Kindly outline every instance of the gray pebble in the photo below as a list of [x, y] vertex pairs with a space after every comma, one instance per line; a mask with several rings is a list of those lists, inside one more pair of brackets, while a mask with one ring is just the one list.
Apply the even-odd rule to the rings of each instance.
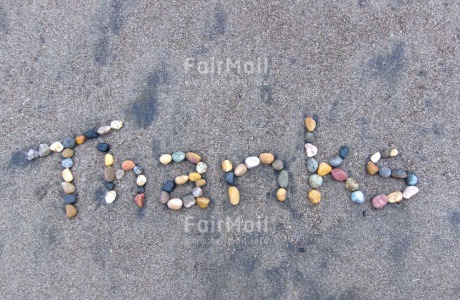
[[75, 138], [73, 137], [67, 137], [67, 139], [66, 137], [62, 143], [63, 147], [66, 148], [74, 148], [76, 144]]
[[67, 168], [71, 168], [73, 166], [73, 162], [71, 158], [67, 158], [61, 161], [61, 163], [62, 167]]
[[199, 187], [195, 187], [192, 192], [192, 195], [195, 197], [199, 197], [203, 196], [203, 192], [201, 188]]
[[404, 170], [398, 169], [394, 169], [393, 171], [392, 169], [391, 176], [395, 178], [402, 179], [407, 178], [408, 174]]
[[271, 164], [273, 165], [271, 165], [273, 169], [280, 171], [284, 168], [284, 164], [282, 160], [277, 159]]
[[318, 168], [318, 162], [313, 158], [309, 158], [307, 161], [307, 171], [310, 173], [316, 173], [316, 172]]
[[40, 157], [44, 157], [49, 155], [52, 152], [50, 148], [47, 144], [41, 144], [40, 143], [38, 152]]
[[390, 171], [392, 170], [387, 167], [381, 167], [379, 170], [379, 176], [386, 178], [390, 177], [392, 172]]
[[183, 202], [183, 206], [186, 208], [188, 208], [196, 204], [196, 200], [194, 196], [189, 194], [190, 195], [186, 195], [182, 200]]
[[136, 166], [133, 168], [133, 170], [136, 175], [139, 175], [143, 173], [143, 171], [140, 167]]
[[117, 170], [115, 174], [116, 175], [116, 179], [122, 179], [124, 177], [125, 171], [120, 169], [121, 170]]
[[338, 156], [334, 156], [336, 157], [332, 157], [329, 161], [330, 166], [334, 168], [334, 167], [338, 167], [342, 164], [343, 160], [342, 157]]
[[311, 132], [307, 132], [305, 135], [305, 141], [308, 143], [314, 143], [316, 139], [314, 134]]
[[310, 187], [315, 189], [320, 187], [323, 183], [323, 178], [320, 176], [316, 174], [312, 174], [309, 178], [309, 183]]
[[278, 183], [279, 187], [283, 188], [287, 188], [288, 187], [289, 177], [288, 172], [286, 170], [282, 170], [279, 175], [278, 178]]
[[31, 149], [27, 152], [26, 158], [30, 161], [35, 159], [39, 157], [40, 156], [38, 151], [34, 150], [35, 149]]

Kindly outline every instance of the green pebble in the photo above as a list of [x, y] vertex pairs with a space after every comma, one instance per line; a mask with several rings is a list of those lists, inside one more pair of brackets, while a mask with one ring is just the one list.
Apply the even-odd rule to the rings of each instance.
[[315, 189], [320, 187], [323, 183], [323, 178], [320, 176], [316, 174], [312, 174], [309, 178], [309, 183], [310, 187]]
[[289, 176], [287, 171], [286, 170], [282, 170], [279, 175], [278, 178], [278, 185], [282, 188], [287, 188], [288, 186]]
[[184, 160], [185, 158], [185, 153], [180, 151], [176, 152], [175, 151], [172, 155], [172, 158], [174, 162], [180, 162]]

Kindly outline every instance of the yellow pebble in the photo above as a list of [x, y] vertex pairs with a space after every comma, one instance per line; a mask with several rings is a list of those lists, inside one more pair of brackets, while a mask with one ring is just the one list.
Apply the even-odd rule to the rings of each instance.
[[398, 155], [398, 150], [396, 149], [391, 149], [390, 153], [390, 157], [394, 157]]
[[196, 203], [198, 207], [203, 208], [203, 209], [208, 207], [209, 203], [210, 203], [210, 199], [206, 197], [197, 197], [196, 199]]
[[403, 196], [402, 192], [398, 191], [396, 192], [394, 192], [388, 195], [389, 200], [387, 201], [390, 203], [396, 203], [400, 202], [403, 198]]
[[64, 181], [69, 182], [69, 183], [73, 181], [73, 175], [69, 168], [67, 168], [62, 171], [62, 176], [64, 180]]
[[313, 189], [309, 191], [308, 196], [309, 199], [312, 204], [316, 204], [320, 203], [321, 199], [321, 193], [317, 190]]
[[87, 138], [83, 135], [80, 135], [76, 137], [75, 140], [77, 145], [80, 145], [84, 143], [86, 139]]
[[193, 172], [188, 175], [190, 176], [188, 176], [190, 181], [192, 182], [196, 182], [201, 179], [201, 175], [200, 174], [196, 172]]
[[204, 186], [206, 184], [206, 180], [204, 179], [200, 179], [195, 182], [195, 186], [200, 187]]
[[114, 158], [112, 154], [106, 154], [104, 158], [105, 166], [112, 166], [114, 163]]
[[281, 202], [284, 202], [286, 199], [286, 189], [283, 188], [279, 188], [277, 191], [276, 195], [278, 200]]
[[160, 156], [160, 162], [165, 165], [169, 164], [172, 160], [172, 156], [169, 154], [164, 154]]
[[233, 205], [238, 205], [240, 200], [240, 195], [239, 190], [234, 186], [232, 186], [228, 188], [228, 194], [230, 202]]
[[180, 175], [175, 178], [175, 182], [177, 185], [181, 185], [187, 183], [189, 179], [189, 176], [187, 175]]
[[307, 129], [309, 132], [313, 132], [315, 130], [316, 126], [316, 121], [311, 117], [307, 117], [305, 120], [305, 125]]
[[233, 167], [231, 161], [229, 160], [224, 160], [221, 165], [223, 171], [225, 172], [229, 172], [231, 171]]
[[318, 166], [317, 174], [321, 176], [325, 176], [331, 172], [332, 171], [332, 167], [327, 163], [323, 162]]

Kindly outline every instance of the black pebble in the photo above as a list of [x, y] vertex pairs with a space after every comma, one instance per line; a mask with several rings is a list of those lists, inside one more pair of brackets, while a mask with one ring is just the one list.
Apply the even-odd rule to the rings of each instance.
[[96, 130], [88, 130], [88, 131], [84, 133], [84, 136], [88, 139], [97, 138], [99, 135]]
[[341, 148], [339, 152], [339, 156], [343, 159], [344, 159], [348, 156], [349, 152], [349, 148], [345, 146]]
[[145, 188], [142, 186], [138, 186], [137, 189], [137, 193], [140, 194], [144, 193], [145, 192]]
[[104, 153], [109, 151], [110, 150], [110, 146], [106, 143], [100, 143], [97, 145], [97, 149], [102, 152], [104, 152]]
[[105, 184], [105, 188], [109, 191], [113, 190], [115, 186], [114, 183], [108, 182], [106, 183]]
[[76, 196], [73, 194], [69, 194], [65, 196], [64, 199], [64, 203], [67, 204], [72, 204], [76, 202]]
[[228, 184], [233, 186], [235, 183], [235, 177], [234, 172], [230, 171], [232, 172], [227, 172], [225, 175], [225, 180], [227, 183]]
[[170, 193], [174, 190], [176, 185], [174, 181], [170, 180], [165, 182], [164, 183], [162, 189], [164, 191]]
[[303, 248], [298, 248], [298, 252], [303, 253], [307, 251]]

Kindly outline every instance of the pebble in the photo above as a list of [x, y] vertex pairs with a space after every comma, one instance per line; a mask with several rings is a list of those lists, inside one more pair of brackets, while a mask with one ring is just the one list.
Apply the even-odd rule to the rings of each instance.
[[107, 125], [105, 126], [103, 126], [98, 129], [97, 132], [98, 135], [104, 135], [110, 133], [112, 129], [111, 126]]
[[308, 192], [308, 197], [309, 199], [312, 204], [316, 204], [320, 203], [321, 199], [321, 194], [318, 190], [314, 189], [313, 189]]
[[404, 170], [399, 169], [395, 169], [391, 171], [391, 176], [395, 178], [402, 179], [404, 179], [408, 177], [407, 171], [406, 173]]
[[174, 181], [172, 180], [171, 180], [164, 182], [164, 183], [162, 187], [162, 190], [166, 192], [170, 193], [175, 189], [176, 185]]
[[140, 193], [138, 194], [134, 197], [134, 201], [139, 208], [142, 208], [144, 206], [145, 200], [145, 195], [144, 193]]
[[283, 169], [284, 168], [284, 164], [282, 160], [278, 159], [277, 159], [271, 164], [273, 165], [271, 165], [273, 169], [279, 171]]
[[116, 195], [116, 191], [112, 190], [106, 192], [105, 199], [106, 203], [110, 204], [114, 202], [116, 198], [117, 194]]
[[239, 190], [234, 186], [232, 186], [228, 188], [228, 194], [230, 202], [233, 205], [238, 205], [240, 200], [240, 195]]
[[406, 184], [410, 186], [416, 186], [418, 182], [418, 179], [416, 175], [412, 173], [409, 173], [406, 179]]
[[39, 152], [33, 149], [29, 149], [29, 150], [26, 155], [27, 160], [32, 161], [30, 160], [38, 159], [36, 158], [40, 157]]
[[316, 139], [314, 134], [311, 132], [306, 132], [305, 137], [305, 141], [308, 143], [314, 143]]
[[364, 203], [365, 199], [363, 192], [359, 191], [354, 191], [351, 195], [351, 200], [355, 203], [359, 204]]
[[46, 144], [41, 144], [40, 143], [38, 152], [40, 157], [44, 157], [50, 155], [52, 151], [51, 151], [50, 147]]
[[189, 180], [192, 182], [196, 182], [201, 179], [202, 176], [200, 176], [202, 175], [196, 172], [193, 172], [188, 175], [189, 176]]
[[195, 186], [200, 187], [204, 186], [206, 184], [206, 180], [204, 179], [199, 179], [199, 180], [195, 182]]
[[235, 168], [234, 175], [238, 177], [242, 176], [246, 173], [248, 169], [246, 165], [247, 164], [240, 164]]
[[93, 130], [89, 130], [84, 133], [85, 138], [88, 139], [93, 139], [98, 137], [99, 136], [97, 132], [96, 131], [96, 130], [91, 129]]
[[200, 163], [197, 163], [196, 167], [196, 171], [200, 174], [202, 174], [206, 173], [208, 167], [206, 163], [202, 162], [198, 162]]
[[372, 203], [374, 207], [375, 208], [380, 209], [387, 205], [389, 198], [387, 195], [381, 194], [379, 195], [378, 195], [372, 199]]
[[117, 180], [118, 179], [122, 179], [124, 177], [125, 171], [123, 170], [117, 170], [115, 174]]
[[223, 162], [222, 160], [221, 167], [224, 172], [228, 172], [232, 170], [233, 167], [231, 161], [229, 160], [224, 160]]
[[62, 176], [64, 180], [64, 181], [69, 182], [69, 183], [73, 181], [73, 175], [69, 168], [67, 168], [62, 171]]
[[316, 155], [318, 151], [317, 147], [312, 144], [308, 143], [305, 144], [305, 148], [307, 155], [307, 157], [312, 157], [316, 156]]
[[145, 187], [143, 186], [137, 186], [137, 191], [136, 189], [137, 194], [141, 194], [145, 193]]
[[327, 163], [324, 162], [320, 163], [318, 167], [317, 174], [321, 176], [325, 176], [331, 172], [332, 171], [332, 167]]
[[108, 153], [109, 154], [105, 154], [104, 159], [105, 166], [112, 166], [114, 163], [114, 159], [113, 155]]
[[379, 171], [379, 167], [374, 163], [372, 161], [368, 161], [367, 166], [367, 171], [370, 175], [374, 175], [375, 174]]
[[309, 132], [313, 132], [315, 130], [316, 126], [316, 121], [311, 117], [307, 117], [305, 120], [305, 124], [306, 128]]
[[174, 210], [178, 210], [182, 207], [183, 203], [183, 201], [181, 199], [177, 198], [172, 198], [174, 199], [170, 199], [167, 203], [167, 205], [170, 209]]
[[74, 150], [70, 148], [67, 148], [63, 150], [62, 155], [65, 158], [72, 158], [74, 155]]
[[197, 206], [204, 209], [205, 208], [207, 208], [210, 202], [210, 199], [206, 197], [198, 197], [197, 199], [196, 197], [196, 202]]
[[390, 152], [390, 157], [395, 157], [399, 154], [398, 150], [394, 148], [395, 149], [391, 149]]
[[235, 183], [235, 175], [233, 171], [225, 173], [225, 179], [226, 183], [230, 185], [234, 185]]
[[188, 175], [180, 175], [174, 178], [176, 179], [174, 180], [175, 184], [180, 185], [182, 185], [188, 182], [189, 178]]
[[110, 127], [114, 130], [120, 130], [123, 126], [123, 122], [120, 120], [115, 120], [111, 122]]
[[160, 162], [164, 165], [168, 165], [172, 160], [172, 156], [169, 154], [163, 154], [162, 156], [161, 154], [159, 161], [160, 159]]
[[100, 143], [97, 145], [97, 149], [101, 152], [105, 153], [109, 151], [110, 150], [110, 146], [106, 143]]
[[66, 158], [62, 160], [61, 163], [62, 167], [67, 168], [71, 168], [73, 165], [73, 160], [70, 158]]
[[387, 201], [390, 203], [396, 203], [400, 202], [403, 198], [403, 195], [401, 191], [397, 191], [397, 192], [390, 193], [388, 196], [389, 200]]
[[351, 178], [351, 177], [346, 180], [345, 185], [348, 190], [352, 192], [358, 190], [359, 188], [359, 184], [355, 178]]
[[113, 182], [115, 179], [115, 169], [111, 166], [109, 166], [105, 168], [104, 173], [104, 177], [107, 182]]
[[334, 168], [331, 173], [332, 176], [334, 180], [342, 182], [347, 180], [348, 178], [348, 174], [343, 170], [339, 168]]
[[381, 156], [380, 152], [377, 152], [373, 154], [370, 159], [373, 163], [377, 163], [380, 160]]
[[343, 159], [344, 159], [348, 156], [349, 152], [349, 148], [345, 146], [343, 146], [339, 151], [339, 156]]
[[288, 186], [289, 180], [289, 176], [287, 171], [286, 170], [282, 170], [279, 174], [278, 179], [278, 183], [279, 187], [283, 188], [287, 188]]
[[253, 168], [259, 165], [260, 163], [260, 159], [256, 156], [250, 156], [245, 159], [245, 163], [248, 168], [249, 169]]
[[131, 171], [135, 167], [135, 163], [134, 162], [130, 160], [127, 160], [122, 163], [122, 170], [127, 171]]
[[161, 191], [160, 193], [160, 197], [159, 199], [162, 204], [166, 204], [169, 201], [170, 197], [169, 193], [165, 191]]
[[54, 143], [50, 145], [50, 150], [52, 150], [54, 152], [61, 152], [64, 148], [62, 144], [60, 143], [62, 142], [54, 142]]
[[68, 219], [70, 219], [76, 216], [78, 212], [76, 208], [76, 207], [71, 204], [66, 204], [65, 209], [66, 211], [66, 215]]
[[76, 189], [74, 185], [72, 183], [66, 182], [62, 182], [61, 184], [65, 194], [70, 194], [74, 193]]
[[313, 158], [309, 158], [308, 160], [307, 158], [307, 171], [310, 173], [316, 173], [319, 164], [318, 164], [317, 160]]
[[285, 188], [279, 188], [276, 193], [276, 195], [277, 199], [281, 202], [284, 202], [286, 200], [286, 196], [287, 192]]
[[194, 164], [196, 164], [201, 161], [201, 156], [193, 152], [187, 152], [185, 156], [188, 161]]
[[342, 157], [338, 156], [334, 156], [336, 157], [332, 157], [329, 161], [330, 166], [336, 168], [334, 167], [338, 167], [342, 164], [343, 160]]
[[141, 175], [143, 173], [143, 169], [138, 166], [135, 166], [133, 169], [134, 173], [137, 175]]
[[260, 162], [263, 164], [269, 165], [272, 164], [275, 159], [274, 155], [271, 153], [261, 153], [259, 156]]
[[[139, 186], [144, 186], [146, 184], [147, 180], [146, 176], [141, 174], [142, 175], [137, 176], [136, 183]], [[188, 176], [187, 177], [188, 179]]]
[[190, 195], [186, 195], [183, 199], [183, 205], [185, 208], [189, 208], [194, 205], [196, 204], [196, 200], [194, 196], [189, 194]]
[[69, 194], [64, 197], [64, 204], [71, 204], [75, 203], [77, 199], [76, 197], [77, 196], [73, 194]]
[[172, 160], [177, 163], [183, 161], [185, 158], [185, 153], [180, 151], [176, 152], [175, 151], [172, 155]]
[[68, 137], [63, 140], [62, 144], [64, 148], [70, 148], [70, 149], [75, 147], [76, 146], [76, 142], [74, 137]]
[[203, 196], [203, 190], [199, 187], [195, 187], [192, 191], [192, 195], [195, 197], [199, 197]]
[[419, 192], [419, 188], [415, 186], [408, 186], [403, 192], [403, 198], [405, 199], [409, 199], [415, 195]]
[[311, 188], [315, 189], [320, 187], [323, 183], [323, 179], [320, 175], [314, 174], [313, 174], [309, 176], [309, 184]]
[[106, 189], [107, 190], [109, 191], [114, 189], [115, 185], [113, 182], [106, 182], [104, 185]]
[[379, 176], [384, 177], [382, 178], [387, 178], [391, 176], [392, 172], [388, 167], [381, 167], [378, 172]]
[[390, 156], [390, 150], [386, 149], [380, 151], [382, 159], [383, 158], [389, 158]]
[[80, 145], [84, 143], [86, 139], [85, 135], [78, 135], [80, 136], [76, 136], [75, 140], [77, 145]]

